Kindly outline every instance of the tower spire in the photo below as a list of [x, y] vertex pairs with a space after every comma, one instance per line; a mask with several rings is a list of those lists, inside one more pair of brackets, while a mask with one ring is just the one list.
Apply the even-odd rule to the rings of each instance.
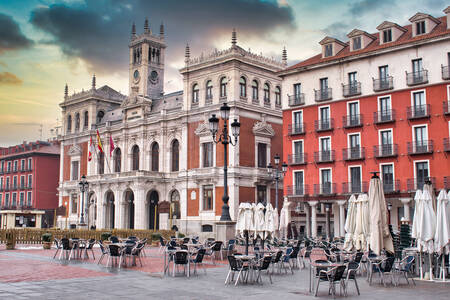
[[94, 73], [92, 80], [92, 90], [95, 90], [96, 88], [96, 77]]
[[287, 52], [286, 47], [284, 47], [282, 53], [282, 62], [284, 66], [287, 66]]
[[68, 96], [68, 86], [66, 82], [64, 93], [64, 98], [66, 99]]
[[144, 27], [144, 33], [148, 34], [149, 32], [149, 22], [147, 17], [145, 18]]
[[235, 47], [237, 43], [237, 37], [236, 30], [237, 29], [233, 28], [232, 35], [232, 47]]
[[136, 37], [136, 26], [134, 21], [132, 25], [131, 35], [132, 39]]
[[186, 44], [185, 53], [185, 62], [187, 65], [190, 59], [190, 51], [189, 44]]
[[164, 38], [164, 26], [163, 22], [161, 22], [160, 29], [160, 37], [163, 38]]

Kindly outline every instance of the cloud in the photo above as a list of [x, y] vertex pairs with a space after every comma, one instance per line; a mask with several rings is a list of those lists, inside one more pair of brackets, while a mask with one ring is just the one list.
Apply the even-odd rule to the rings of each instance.
[[5, 85], [20, 85], [24, 82], [22, 80], [15, 75], [9, 72], [1, 72], [0, 75], [0, 85], [4, 84]]
[[331, 37], [337, 38], [343, 41], [346, 41], [347, 39], [346, 35], [353, 29], [357, 27], [357, 24], [355, 23], [350, 24], [345, 22], [338, 21], [331, 24], [323, 29], [324, 34]]
[[21, 31], [17, 23], [13, 19], [12, 17], [4, 14], [0, 13], [0, 53], [9, 50], [16, 50], [26, 48], [32, 45], [33, 41], [27, 38]]
[[395, 1], [389, 0], [361, 0], [357, 1], [354, 1], [349, 4], [349, 13], [354, 17], [361, 17], [368, 13], [372, 14], [381, 12], [385, 15], [389, 16], [392, 11], [396, 11], [396, 5]]
[[257, 35], [264, 39], [268, 32], [283, 28], [287, 30], [295, 29], [295, 21], [292, 9], [285, 5], [279, 5], [277, 1], [251, 0], [202, 0], [190, 1], [158, 0], [154, 1], [136, 0], [123, 1], [111, 0], [98, 1], [92, 0], [86, 0], [84, 5], [71, 6], [66, 4], [56, 4], [45, 7], [36, 8], [32, 11], [30, 21], [36, 27], [50, 35], [52, 43], [58, 45], [66, 56], [80, 58], [85, 62], [90, 70], [102, 74], [122, 72], [127, 72], [128, 58], [128, 46], [132, 21], [136, 21], [138, 34], [142, 32], [145, 17], [149, 17], [153, 33], [159, 33], [159, 24], [164, 20], [167, 45], [166, 62], [183, 59], [185, 42], [189, 42], [193, 51], [197, 49], [214, 48], [214, 42], [225, 35], [229, 38], [233, 26], [237, 28], [240, 36], [251, 35]]

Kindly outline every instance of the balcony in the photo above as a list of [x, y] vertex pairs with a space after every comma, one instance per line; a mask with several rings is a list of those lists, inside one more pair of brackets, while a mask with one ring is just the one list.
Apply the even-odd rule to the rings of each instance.
[[288, 157], [288, 164], [291, 165], [299, 165], [306, 164], [307, 160], [307, 153], [297, 153], [295, 154], [289, 154]]
[[271, 105], [270, 98], [264, 98], [264, 107], [269, 107], [269, 109]]
[[191, 106], [192, 108], [197, 107], [199, 106], [199, 102], [198, 101], [196, 102], [191, 102]]
[[342, 185], [342, 193], [345, 194], [362, 193], [366, 193], [368, 190], [368, 183], [365, 181], [361, 182], [343, 182]]
[[336, 183], [324, 183], [322, 184], [314, 184], [314, 194], [317, 195], [329, 195], [336, 194]]
[[407, 117], [409, 120], [425, 118], [429, 118], [430, 116], [431, 111], [429, 103], [424, 105], [420, 105], [412, 106], [407, 107]]
[[442, 79], [446, 80], [450, 79], [450, 70], [449, 66], [445, 66], [441, 65], [442, 75]]
[[446, 189], [446, 190], [450, 189], [450, 176], [445, 176], [443, 181], [444, 183], [444, 189]]
[[334, 162], [335, 160], [335, 151], [333, 150], [330, 150], [326, 151], [320, 151], [314, 152], [314, 159], [315, 163], [327, 163]]
[[333, 130], [334, 128], [334, 119], [332, 118], [328, 119], [318, 120], [315, 120], [314, 125], [315, 123], [315, 131], [318, 132]]
[[411, 178], [407, 179], [407, 190], [410, 191], [414, 191], [420, 189], [422, 190], [425, 183], [426, 179], [429, 179], [434, 187], [435, 185], [435, 177], [428, 177], [426, 178]]
[[422, 70], [414, 72], [407, 73], [409, 72], [405, 72], [406, 74], [407, 85], [410, 86], [412, 86], [420, 84], [424, 84], [428, 82], [428, 71], [426, 70]]
[[365, 147], [354, 147], [352, 148], [344, 148], [343, 151], [343, 160], [347, 161], [356, 160], [361, 160], [365, 159]]
[[295, 123], [293, 124], [289, 124], [288, 127], [288, 134], [291, 135], [298, 135], [305, 134], [305, 124], [303, 123]]
[[330, 100], [332, 99], [332, 89], [330, 88], [325, 88], [327, 89], [315, 90], [314, 89], [315, 97], [315, 101], [318, 102]]
[[408, 154], [411, 155], [425, 154], [429, 154], [433, 152], [433, 141], [431, 140], [417, 140], [419, 141], [408, 142], [407, 146]]
[[443, 147], [445, 152], [450, 152], [450, 139], [448, 138], [444, 138], [443, 143]]
[[212, 95], [207, 96], [209, 95], [207, 95], [205, 98], [205, 105], [209, 105], [212, 104], [213, 100], [213, 99]]
[[10, 190], [10, 187], [9, 186], [5, 186], [4, 191], [6, 192]]
[[385, 193], [395, 193], [400, 191], [400, 180], [396, 180], [392, 181], [382, 181], [383, 187], [384, 194]]
[[373, 77], [373, 90], [376, 92], [382, 91], [389, 90], [393, 89], [393, 78], [392, 76], [388, 76], [388, 77], [378, 79], [374, 79]]
[[308, 194], [309, 190], [308, 185], [304, 184], [300, 184], [302, 185], [297, 185], [295, 186], [291, 185], [287, 186], [287, 189], [286, 194], [289, 196], [303, 196]]
[[349, 97], [359, 95], [361, 94], [361, 83], [359, 82], [355, 82], [350, 84], [344, 85], [342, 85], [343, 89], [343, 96], [345, 97]]
[[381, 158], [392, 157], [396, 157], [398, 154], [398, 145], [396, 144], [384, 144], [382, 145], [376, 145], [373, 147], [374, 155], [375, 158]]
[[386, 110], [374, 112], [373, 117], [374, 115], [374, 124], [381, 124], [386, 123], [395, 122], [395, 110], [391, 109], [393, 110]]
[[450, 115], [450, 101], [444, 101], [443, 104], [443, 111], [444, 115]]
[[343, 116], [343, 127], [346, 128], [359, 127], [363, 126], [363, 115], [359, 114], [354, 114], [356, 115], [351, 115]]
[[20, 188], [22, 190], [26, 189], [26, 187], [23, 183], [22, 185], [21, 183]]
[[300, 94], [289, 95], [288, 98], [289, 102], [289, 106], [291, 107], [296, 106], [300, 106], [305, 104], [305, 98], [304, 93], [300, 93]]
[[0, 192], [3, 192], [4, 188], [2, 187], [0, 187]]

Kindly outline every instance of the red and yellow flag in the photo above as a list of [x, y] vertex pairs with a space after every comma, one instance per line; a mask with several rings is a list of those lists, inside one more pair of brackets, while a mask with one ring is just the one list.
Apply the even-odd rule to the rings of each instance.
[[97, 146], [101, 154], [102, 153], [104, 152], [103, 149], [103, 148], [100, 136], [98, 129], [97, 130]]
[[95, 150], [92, 137], [91, 135], [90, 140], [89, 149], [88, 158], [89, 163], [92, 159], [92, 156]]

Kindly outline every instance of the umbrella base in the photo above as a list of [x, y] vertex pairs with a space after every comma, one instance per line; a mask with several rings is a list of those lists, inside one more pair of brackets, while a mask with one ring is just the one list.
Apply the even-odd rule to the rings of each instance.
[[218, 240], [224, 242], [235, 238], [236, 230], [236, 222], [234, 221], [217, 221], [216, 224], [216, 240]]

